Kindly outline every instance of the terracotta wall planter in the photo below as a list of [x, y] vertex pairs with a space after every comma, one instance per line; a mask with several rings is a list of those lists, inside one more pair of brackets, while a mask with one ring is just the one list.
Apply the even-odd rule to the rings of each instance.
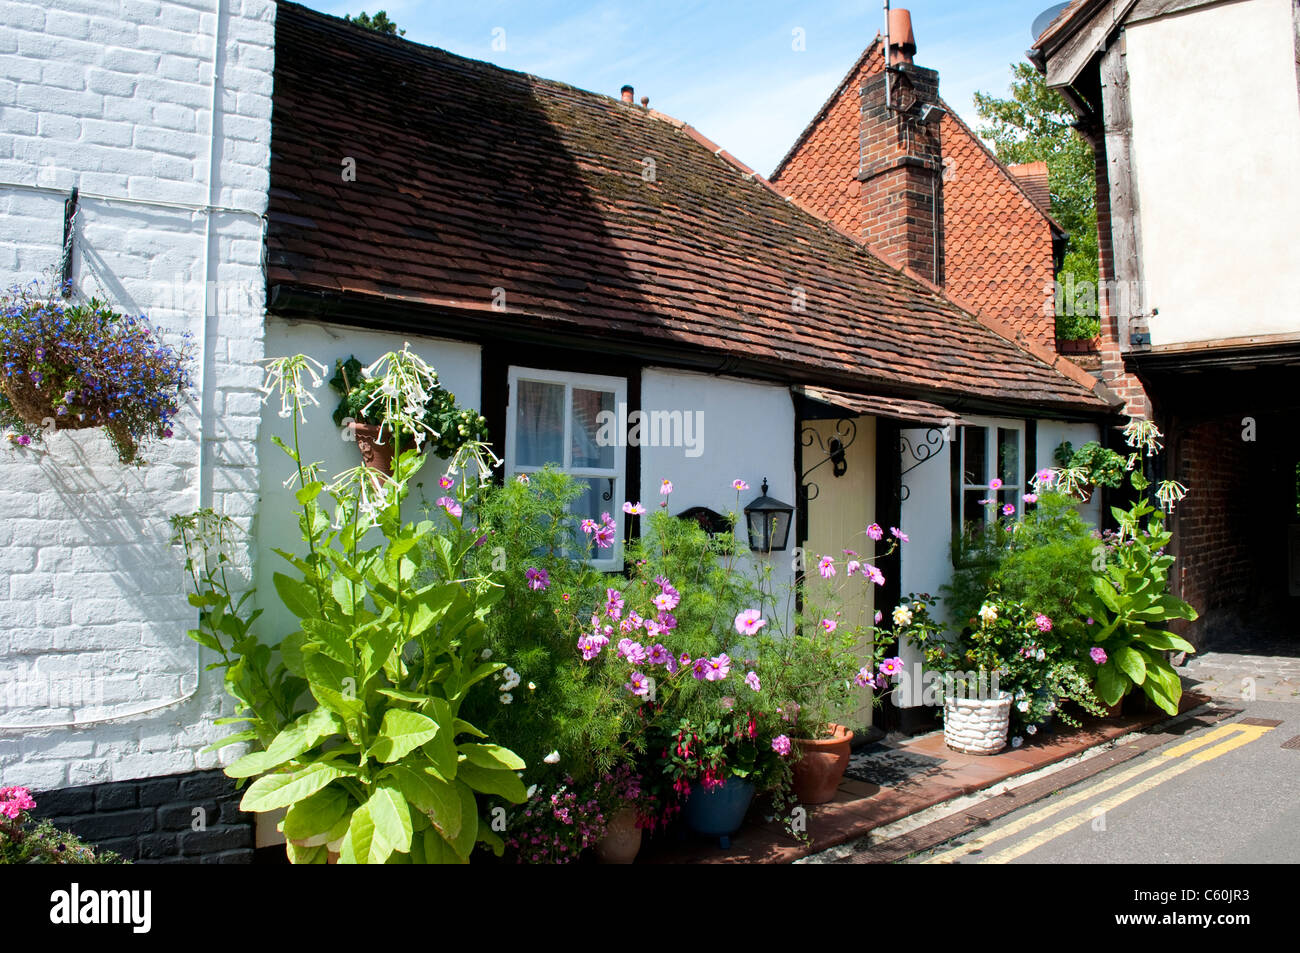
[[793, 767], [793, 791], [801, 803], [808, 805], [826, 803], [833, 799], [849, 762], [853, 732], [841, 725], [831, 724], [832, 737], [824, 739], [793, 739], [800, 752], [800, 757]]
[[364, 465], [369, 468], [378, 470], [386, 475], [392, 476], [392, 465], [394, 454], [394, 439], [392, 430], [385, 427], [381, 442], [380, 426], [356, 423], [352, 425], [354, 437]]

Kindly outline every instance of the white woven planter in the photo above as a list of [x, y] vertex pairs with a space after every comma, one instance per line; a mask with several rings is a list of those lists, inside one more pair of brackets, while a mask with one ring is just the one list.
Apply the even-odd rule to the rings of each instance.
[[1000, 691], [995, 697], [986, 699], [949, 697], [945, 699], [944, 724], [945, 741], [948, 747], [965, 753], [987, 755], [996, 754], [1006, 746], [1012, 695]]

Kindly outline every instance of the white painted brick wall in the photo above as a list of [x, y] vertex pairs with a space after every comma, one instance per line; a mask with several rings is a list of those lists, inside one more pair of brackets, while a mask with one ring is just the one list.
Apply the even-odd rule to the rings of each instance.
[[[146, 468], [123, 468], [100, 431], [58, 434], [41, 450], [0, 449], [0, 724], [84, 723], [74, 727], [0, 729], [0, 783], [49, 788], [177, 773], [216, 765], [215, 757], [197, 751], [226, 732], [211, 722], [231, 709], [216, 673], [200, 673], [197, 649], [184, 634], [196, 616], [184, 599], [181, 559], [169, 543], [168, 517], [208, 502], [250, 529], [257, 506], [259, 405], [257, 360], [263, 357], [265, 287], [261, 267], [262, 225], [267, 199], [275, 6], [270, 0], [221, 0], [217, 159], [211, 232], [214, 314], [207, 323], [206, 420], [198, 398], [177, 423], [175, 439], [154, 447]], [[204, 342], [203, 293], [207, 183], [217, 0], [58, 0], [56, 10], [41, 4], [0, 0], [0, 279], [5, 285], [51, 274], [60, 257], [63, 193], [75, 185], [85, 193], [76, 225], [75, 285]], [[200, 441], [208, 441], [212, 471], [201, 473]], [[174, 209], [94, 196], [191, 205]], [[121, 715], [184, 697], [140, 716]]]

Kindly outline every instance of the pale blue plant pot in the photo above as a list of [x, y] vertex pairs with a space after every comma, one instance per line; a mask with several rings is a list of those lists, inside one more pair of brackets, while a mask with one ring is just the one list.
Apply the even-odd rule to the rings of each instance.
[[707, 792], [699, 782], [693, 784], [684, 809], [685, 822], [693, 832], [708, 837], [717, 837], [722, 848], [730, 848], [730, 836], [740, 829], [754, 797], [754, 787], [750, 782], [732, 777], [728, 779], [719, 787]]

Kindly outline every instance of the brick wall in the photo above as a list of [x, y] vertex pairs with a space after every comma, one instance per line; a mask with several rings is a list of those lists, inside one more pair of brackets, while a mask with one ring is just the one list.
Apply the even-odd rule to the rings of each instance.
[[[0, 0], [0, 281], [7, 285], [49, 274], [59, 258], [66, 192], [76, 185], [83, 193], [74, 231], [73, 280], [78, 291], [104, 295], [120, 309], [145, 314], [172, 332], [190, 331], [202, 347], [192, 404], [175, 424], [176, 437], [154, 447], [146, 468], [122, 468], [100, 431], [58, 433], [40, 450], [0, 446], [0, 723], [0, 779], [44, 790], [179, 774], [215, 766], [217, 758], [197, 752], [226, 731], [211, 722], [230, 709], [219, 680], [184, 633], [196, 620], [183, 594], [182, 561], [168, 541], [167, 517], [208, 504], [250, 527], [257, 502], [257, 453], [264, 302], [261, 232], [268, 187], [274, 8], [269, 0], [224, 0], [219, 21], [214, 0], [60, 0], [56, 6]], [[220, 85], [214, 124], [211, 81], [214, 49]], [[215, 128], [214, 182], [209, 194], [210, 133]]]
[[88, 843], [119, 853], [123, 858], [140, 863], [249, 863], [253, 861], [254, 815], [238, 810], [241, 794], [234, 789], [234, 781], [219, 771], [206, 771], [163, 778], [74, 787], [32, 794], [37, 804], [32, 815], [52, 821], [58, 828], [74, 833]]
[[[1002, 321], [1048, 348], [1054, 348], [1054, 318], [1051, 312], [1053, 273], [1052, 236], [1048, 220], [959, 117], [949, 111], [938, 127], [943, 166], [942, 195], [943, 282], [950, 293], [977, 306], [984, 314]], [[889, 201], [905, 201], [900, 192], [908, 189], [929, 203], [930, 180], [899, 172], [887, 181], [883, 176], [868, 184], [858, 180], [867, 163], [898, 145], [882, 139], [871, 144], [880, 154], [861, 153], [863, 89], [874, 77], [878, 87], [883, 61], [878, 42], [865, 53], [773, 176], [773, 183], [808, 208], [865, 241], [882, 241], [887, 223], [894, 220]], [[923, 247], [913, 264], [925, 276], [933, 272], [928, 225], [913, 236]]]
[[1174, 581], [1183, 599], [1194, 605], [1201, 617], [1197, 622], [1178, 626], [1194, 645], [1201, 647], [1218, 624], [1231, 617], [1253, 597], [1258, 575], [1254, 563], [1255, 551], [1249, 533], [1255, 521], [1245, 481], [1252, 470], [1239, 416], [1173, 424], [1168, 429], [1168, 442], [1176, 479], [1192, 490], [1174, 512]]

